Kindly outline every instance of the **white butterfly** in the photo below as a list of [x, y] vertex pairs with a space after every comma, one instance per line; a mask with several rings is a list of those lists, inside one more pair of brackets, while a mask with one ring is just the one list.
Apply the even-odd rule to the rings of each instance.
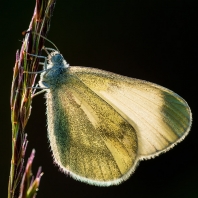
[[40, 78], [39, 84], [41, 88], [46, 89], [48, 133], [49, 138], [54, 160], [59, 166], [62, 171], [83, 182], [99, 186], [107, 186], [119, 184], [128, 178], [134, 171], [140, 160], [153, 158], [175, 146], [179, 142], [183, 140], [188, 133], [190, 129], [192, 118], [191, 112], [187, 103], [180, 96], [168, 89], [158, 85], [145, 81], [127, 77], [101, 70], [92, 68], [72, 66], [68, 65], [59, 51], [48, 48], [48, 50], [52, 50], [45, 62], [44, 66], [44, 70]]

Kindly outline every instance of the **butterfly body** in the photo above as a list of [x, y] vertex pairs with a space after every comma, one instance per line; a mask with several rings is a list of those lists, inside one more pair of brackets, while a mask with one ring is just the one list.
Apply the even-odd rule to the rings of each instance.
[[46, 94], [47, 106], [48, 134], [53, 155], [55, 161], [63, 171], [69, 174], [76, 179], [94, 185], [103, 186], [116, 185], [127, 179], [132, 174], [140, 160], [152, 158], [168, 150], [183, 139], [189, 132], [192, 118], [189, 106], [180, 96], [170, 90], [158, 85], [149, 82], [123, 76], [109, 72], [93, 68], [69, 66], [61, 55], [55, 51], [50, 54], [47, 67], [48, 71], [42, 73], [41, 78], [39, 83], [42, 88], [49, 88]]

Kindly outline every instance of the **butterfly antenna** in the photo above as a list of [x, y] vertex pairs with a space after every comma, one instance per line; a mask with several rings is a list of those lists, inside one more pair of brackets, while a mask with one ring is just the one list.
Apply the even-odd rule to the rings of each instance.
[[[55, 47], [58, 52], [60, 52], [56, 45], [51, 41], [45, 37], [40, 34], [37, 33], [32, 31], [28, 31], [24, 33], [28, 33], [32, 32], [32, 33], [41, 37], [50, 43]], [[45, 51], [46, 51], [46, 50], [45, 49]]]

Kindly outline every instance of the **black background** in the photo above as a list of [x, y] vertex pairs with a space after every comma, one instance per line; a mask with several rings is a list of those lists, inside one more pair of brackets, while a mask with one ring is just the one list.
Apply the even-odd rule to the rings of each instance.
[[[191, 131], [184, 141], [168, 152], [152, 160], [141, 162], [135, 173], [125, 182], [119, 186], [107, 187], [95, 187], [76, 181], [60, 172], [53, 162], [47, 138], [45, 107], [43, 95], [37, 96], [33, 101], [32, 113], [26, 129], [29, 141], [27, 155], [31, 153], [32, 148], [36, 148], [36, 156], [33, 166], [33, 173], [36, 174], [37, 167], [41, 165], [44, 171], [37, 198], [45, 197], [49, 198], [60, 197], [132, 197], [173, 198], [177, 197], [184, 198], [198, 198], [198, 163], [197, 106], [197, 85], [198, 41], [198, 21], [196, 1], [190, 0], [124, 0], [117, 1], [107, 0], [94, 1], [90, 0], [73, 0], [57, 1], [48, 38], [56, 44], [70, 65], [79, 65], [93, 67], [153, 82], [173, 90], [184, 98], [188, 103], [192, 110], [194, 120]], [[10, 166], [11, 152], [11, 132], [9, 99], [12, 76], [12, 71], [15, 61], [15, 51], [20, 48], [23, 37], [20, 33], [27, 29], [34, 10], [34, 0], [11, 0], [1, 3], [0, 8], [0, 91], [0, 187], [0, 197], [7, 197], [7, 186]]]

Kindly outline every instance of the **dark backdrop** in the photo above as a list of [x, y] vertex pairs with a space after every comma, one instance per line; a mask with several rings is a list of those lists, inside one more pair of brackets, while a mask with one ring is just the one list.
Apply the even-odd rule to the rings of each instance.
[[[43, 95], [36, 97], [33, 102], [32, 114], [26, 129], [29, 141], [27, 153], [29, 157], [32, 148], [36, 148], [36, 156], [33, 167], [34, 175], [39, 164], [43, 167], [44, 174], [37, 197], [45, 197], [49, 198], [60, 197], [84, 197], [88, 198], [95, 197], [132, 197], [173, 198], [177, 197], [184, 198], [198, 198], [198, 163], [197, 106], [197, 88], [196, 84], [198, 56], [198, 28], [197, 24], [198, 20], [196, 2], [192, 0], [124, 0], [120, 1], [106, 0], [95, 1], [91, 0], [71, 0], [63, 1], [57, 0], [48, 38], [56, 44], [70, 65], [80, 65], [103, 69], [124, 75], [153, 82], [173, 90], [184, 98], [189, 104], [192, 110], [194, 120], [191, 131], [184, 141], [168, 152], [152, 160], [141, 162], [135, 173], [125, 182], [119, 186], [107, 187], [95, 187], [74, 180], [61, 173], [53, 163], [47, 138], [45, 107]], [[34, 0], [12, 0], [1, 3], [0, 8], [0, 75], [0, 103], [0, 176], [0, 197], [6, 197], [11, 155], [11, 132], [9, 99], [11, 82], [16, 50], [20, 48], [22, 37], [21, 32], [27, 29], [34, 10]]]

